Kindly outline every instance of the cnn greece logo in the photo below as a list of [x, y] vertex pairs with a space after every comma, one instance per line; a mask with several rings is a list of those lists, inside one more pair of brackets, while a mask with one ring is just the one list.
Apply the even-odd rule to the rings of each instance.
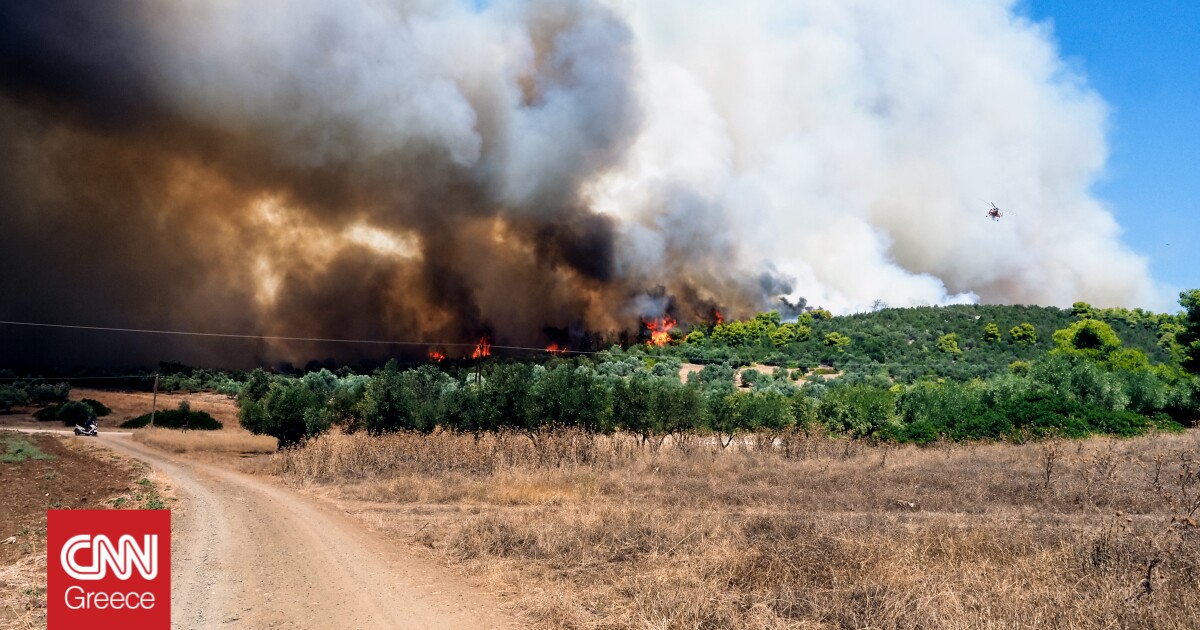
[[170, 624], [170, 511], [107, 510], [95, 511], [69, 510], [48, 511], [48, 557], [58, 560], [47, 563], [48, 597], [48, 625], [49, 629], [85, 627], [122, 629], [135, 628], [168, 628]]
[[[70, 538], [62, 549], [60, 560], [64, 569], [68, 575], [77, 580], [100, 580], [105, 578], [110, 566], [118, 579], [129, 580], [135, 567], [145, 580], [154, 580], [158, 575], [157, 535], [145, 535], [143, 544], [139, 547], [132, 536], [124, 535], [120, 537], [117, 545], [113, 544], [107, 536], [82, 534]], [[88, 565], [80, 565], [76, 558], [78, 551], [92, 549], [92, 563]]]

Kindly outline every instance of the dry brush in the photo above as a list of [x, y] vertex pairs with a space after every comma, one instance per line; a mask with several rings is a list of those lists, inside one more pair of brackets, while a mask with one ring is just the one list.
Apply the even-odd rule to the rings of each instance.
[[1200, 432], [1129, 439], [1094, 439], [1018, 445], [944, 443], [925, 448], [874, 445], [801, 432], [748, 436], [724, 450], [713, 440], [695, 436], [650, 449], [633, 437], [548, 431], [539, 433], [331, 435], [274, 456], [268, 468], [294, 483], [319, 486], [396, 536], [410, 540], [512, 592], [528, 617], [542, 626], [571, 628], [814, 627], [1189, 627], [1200, 614], [1200, 477]]

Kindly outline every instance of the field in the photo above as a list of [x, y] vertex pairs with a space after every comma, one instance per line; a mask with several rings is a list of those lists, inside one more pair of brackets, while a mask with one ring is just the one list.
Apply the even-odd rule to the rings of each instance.
[[[133, 439], [168, 452], [223, 456], [221, 462], [274, 477], [334, 503], [369, 526], [380, 540], [399, 543], [472, 576], [487, 590], [505, 597], [532, 626], [566, 628], [1094, 627], [1190, 628], [1200, 612], [1200, 430], [1127, 439], [1048, 440], [1028, 443], [939, 442], [927, 447], [874, 443], [796, 429], [741, 434], [725, 449], [715, 436], [684, 433], [644, 441], [630, 434], [598, 435], [572, 429], [530, 431], [398, 433], [378, 437], [337, 431], [272, 455], [245, 460], [227, 457], [274, 451], [274, 439], [252, 435], [237, 425], [235, 404], [224, 396], [192, 394], [187, 400], [226, 422], [222, 431], [135, 430]], [[6, 591], [4, 620], [16, 628], [40, 622], [39, 531], [35, 517], [51, 506], [138, 504], [159, 496], [132, 481], [143, 473], [93, 451], [86, 440], [13, 434], [0, 451], [6, 486], [26, 496], [25, 523], [6, 523], [2, 538], [15, 535], [0, 580], [23, 587]], [[93, 397], [114, 408], [116, 419], [144, 413], [150, 394], [76, 390], [71, 398]], [[79, 497], [60, 477], [112, 480], [111, 486], [90, 482]], [[83, 456], [96, 470], [58, 471]], [[174, 407], [184, 397], [159, 395], [160, 408]]]
[[333, 434], [273, 457], [263, 470], [336, 501], [390, 539], [408, 541], [510, 596], [528, 619], [539, 626], [575, 628], [1070, 627], [1192, 627], [1200, 614], [1200, 458], [1200, 431], [1127, 440], [1099, 439], [1021, 444], [940, 444], [926, 448], [882, 446], [796, 433], [770, 438], [746, 438], [727, 449], [698, 437], [652, 449], [629, 437], [596, 437], [574, 432], [370, 436]]
[[[206, 392], [185, 394], [159, 392], [157, 404], [159, 410], [173, 409], [186, 400], [193, 410], [206, 412], [222, 423], [223, 429], [215, 431], [180, 431], [152, 427], [134, 430], [134, 440], [174, 453], [198, 453], [244, 455], [270, 453], [277, 449], [277, 440], [269, 436], [252, 435], [238, 424], [236, 402], [227, 396]], [[112, 414], [99, 419], [100, 431], [130, 431], [118, 427], [122, 422], [149, 412], [152, 405], [152, 394], [147, 392], [100, 390], [76, 387], [71, 393], [71, 400], [96, 399], [112, 409]], [[32, 415], [36, 408], [21, 408], [16, 413], [0, 415], [0, 426], [58, 429], [63, 428], [56, 422], [39, 422]]]
[[142, 464], [117, 455], [85, 438], [20, 433], [0, 430], [0, 485], [3, 508], [0, 512], [0, 628], [37, 628], [45, 625], [46, 509], [163, 508], [169, 501], [159, 491], [160, 485]]
[[[112, 409], [112, 414], [97, 419], [100, 430], [116, 430], [122, 422], [151, 412], [153, 401], [152, 393], [139, 391], [120, 391], [85, 388], [71, 388], [70, 400], [95, 399]], [[159, 392], [157, 396], [157, 410], [176, 409], [181, 402], [186, 400], [193, 410], [207, 412], [229, 429], [241, 430], [238, 424], [236, 403], [227, 396], [210, 392], [178, 393]], [[17, 407], [12, 414], [0, 414], [0, 426], [11, 426], [61, 428], [60, 424], [53, 422], [40, 422], [33, 417], [36, 407]]]
[[274, 437], [255, 435], [243, 430], [191, 431], [183, 432], [178, 430], [148, 427], [136, 431], [133, 436], [133, 440], [167, 451], [177, 453], [199, 453], [245, 455], [272, 453], [278, 449], [278, 443]]

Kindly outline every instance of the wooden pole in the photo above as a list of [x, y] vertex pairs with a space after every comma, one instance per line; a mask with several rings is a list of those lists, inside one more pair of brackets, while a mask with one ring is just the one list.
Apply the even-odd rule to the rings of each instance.
[[157, 388], [158, 389], [159, 376], [156, 373], [153, 386], [152, 409], [150, 423], [149, 421], [150, 426], [153, 426], [156, 412]]

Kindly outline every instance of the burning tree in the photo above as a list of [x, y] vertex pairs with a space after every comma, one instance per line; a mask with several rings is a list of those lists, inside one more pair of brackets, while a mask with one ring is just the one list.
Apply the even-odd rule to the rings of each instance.
[[679, 322], [667, 314], [662, 317], [643, 322], [651, 334], [649, 344], [660, 347], [666, 345], [671, 339], [670, 332]]

